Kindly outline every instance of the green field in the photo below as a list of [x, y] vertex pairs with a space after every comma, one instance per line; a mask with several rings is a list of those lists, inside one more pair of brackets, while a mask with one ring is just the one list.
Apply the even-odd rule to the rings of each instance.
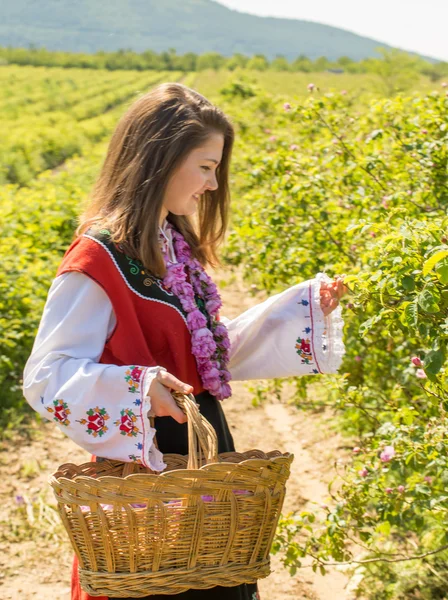
[[[346, 357], [338, 376], [322, 375], [323, 402], [338, 408], [338, 429], [358, 440], [352, 462], [344, 467], [343, 484], [333, 504], [324, 515], [304, 514], [282, 520], [273, 550], [283, 553], [285, 565], [295, 574], [304, 555], [312, 556], [316, 567], [324, 570], [325, 562], [351, 561], [353, 538], [365, 548], [365, 559], [378, 559], [393, 555], [425, 558], [407, 561], [366, 563], [358, 594], [371, 599], [419, 598], [429, 600], [446, 598], [448, 526], [448, 403], [447, 374], [448, 314], [448, 88], [419, 74], [403, 83], [406, 91], [391, 93], [398, 75], [263, 72], [255, 71], [147, 72], [2, 66], [0, 70], [0, 112], [2, 127], [0, 162], [0, 256], [3, 268], [0, 274], [0, 401], [3, 436], [25, 424], [32, 414], [21, 394], [21, 375], [31, 348], [51, 281], [76, 225], [76, 216], [92, 187], [116, 123], [132, 101], [162, 81], [179, 81], [201, 92], [224, 110], [236, 127], [236, 141], [231, 174], [232, 207], [231, 232], [222, 253], [224, 263], [240, 268], [252, 287], [274, 293], [324, 271], [331, 276], [344, 273], [351, 293], [344, 303]], [[295, 402], [299, 410], [314, 410], [317, 406], [309, 387], [312, 376], [289, 381], [296, 386]], [[280, 380], [259, 387], [259, 397], [268, 397], [283, 384]], [[389, 463], [379, 459], [384, 446], [394, 446], [395, 456]], [[422, 365], [418, 373], [410, 358], [420, 357]]]

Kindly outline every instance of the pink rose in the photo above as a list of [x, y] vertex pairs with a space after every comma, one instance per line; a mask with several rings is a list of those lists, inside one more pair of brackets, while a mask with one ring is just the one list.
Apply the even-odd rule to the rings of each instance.
[[225, 383], [229, 382], [232, 378], [231, 374], [228, 370], [224, 369], [221, 372], [221, 378]]
[[188, 298], [181, 298], [180, 301], [183, 308], [187, 313], [194, 311], [197, 307], [196, 303], [195, 302], [192, 298], [186, 297]]
[[192, 346], [194, 354], [198, 356], [206, 358], [211, 356], [215, 352], [216, 348], [216, 344], [213, 337], [212, 333], [208, 329], [204, 327], [193, 332], [192, 337]]
[[222, 304], [222, 302], [218, 299], [213, 299], [211, 300], [206, 302], [206, 308], [209, 313], [213, 315], [221, 308]]
[[201, 313], [199, 309], [195, 309], [187, 315], [187, 322], [188, 326], [194, 329], [200, 329], [206, 327], [207, 323], [206, 317]]
[[386, 446], [380, 455], [380, 458], [382, 462], [389, 462], [395, 455], [395, 451], [393, 446]]
[[362, 469], [358, 471], [358, 475], [362, 477], [366, 477], [368, 475], [368, 471], [366, 467], [363, 467]]
[[427, 376], [424, 370], [422, 369], [417, 369], [416, 374], [417, 378], [421, 378], [422, 379], [427, 378]]
[[232, 392], [231, 387], [227, 384], [229, 383], [224, 383], [221, 385], [221, 389], [220, 394], [221, 398], [227, 398], [231, 396]]
[[411, 362], [414, 363], [412, 364], [419, 367], [422, 366], [422, 362], [420, 358], [416, 356], [415, 356], [411, 358]]
[[169, 288], [175, 284], [181, 282], [186, 281], [186, 275], [183, 270], [183, 265], [179, 263], [172, 265], [167, 269], [167, 273], [163, 281], [165, 285]]
[[227, 327], [225, 325], [221, 324], [220, 324], [216, 326], [214, 330], [216, 336], [218, 337], [222, 337], [227, 335], [228, 333]]

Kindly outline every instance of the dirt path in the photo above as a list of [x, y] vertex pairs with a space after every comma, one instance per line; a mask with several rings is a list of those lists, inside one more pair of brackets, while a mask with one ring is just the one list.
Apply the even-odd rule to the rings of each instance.
[[[18, 437], [0, 448], [0, 599], [5, 600], [69, 600], [72, 552], [64, 532], [49, 505], [54, 503], [47, 481], [48, 475], [62, 462], [86, 462], [91, 457], [50, 423], [40, 424], [33, 442], [27, 442]], [[225, 401], [224, 408], [238, 449], [288, 450], [295, 454], [291, 477], [288, 484], [284, 512], [307, 507], [313, 508], [327, 500], [326, 482], [330, 479], [334, 457], [343, 453], [344, 442], [328, 428], [330, 414], [311, 415], [302, 413], [282, 402], [273, 403], [253, 408], [247, 382], [232, 382], [233, 397]], [[259, 583], [261, 598], [265, 600], [349, 600], [350, 594], [344, 590], [347, 580], [343, 574], [334, 570], [324, 577], [315, 573], [309, 568], [301, 569], [297, 577], [291, 578], [276, 556], [272, 558], [273, 573]], [[222, 314], [231, 318], [263, 299], [262, 295], [251, 297], [245, 293], [245, 287], [238, 276], [216, 273], [212, 276], [219, 286], [221, 280], [231, 280], [227, 286], [220, 287], [224, 305]], [[16, 495], [25, 496], [25, 506], [19, 508]], [[54, 532], [60, 539], [48, 539], [49, 532]]]

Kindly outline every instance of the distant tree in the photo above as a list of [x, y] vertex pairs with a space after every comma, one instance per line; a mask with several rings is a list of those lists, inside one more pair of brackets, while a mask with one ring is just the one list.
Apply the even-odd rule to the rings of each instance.
[[264, 55], [256, 54], [248, 61], [247, 66], [248, 69], [263, 71], [264, 71], [268, 69], [269, 65], [268, 61]]
[[198, 55], [197, 54], [192, 52], [187, 52], [189, 53], [184, 54], [181, 61], [181, 66], [182, 64], [181, 70], [186, 71], [195, 71], [197, 68]]
[[142, 53], [142, 57], [144, 61], [145, 67], [148, 69], [152, 69], [156, 70], [162, 67], [161, 66], [161, 65], [159, 57], [157, 53], [156, 53], [152, 50], [147, 50]]
[[448, 78], [448, 62], [438, 62], [440, 63], [433, 64], [427, 63], [423, 65], [421, 70], [422, 74], [428, 76], [431, 81], [434, 82], [438, 81], [443, 78]]
[[233, 56], [229, 57], [225, 63], [225, 67], [231, 71], [233, 71], [238, 68], [246, 68], [249, 59], [248, 57], [240, 53], [235, 53]]
[[220, 54], [216, 52], [209, 52], [203, 54], [198, 57], [197, 66], [197, 70], [213, 69], [216, 70], [220, 69], [224, 65], [226, 58]]
[[173, 70], [175, 69], [174, 62], [175, 62], [173, 53], [169, 51], [162, 51], [159, 56], [159, 60], [161, 63], [161, 69], [164, 70]]
[[270, 65], [270, 69], [274, 70], [275, 71], [289, 71], [291, 70], [291, 66], [287, 59], [284, 56], [280, 55], [276, 55], [276, 57], [271, 61]]
[[331, 62], [326, 58], [327, 57], [321, 56], [314, 61], [314, 65], [313, 70], [317, 72], [319, 72], [324, 71], [331, 67]]
[[415, 79], [421, 71], [423, 61], [417, 57], [411, 55], [406, 52], [396, 49], [389, 50], [379, 46], [376, 50], [382, 55], [383, 59], [370, 59], [367, 63], [370, 71], [378, 76], [378, 81], [377, 86], [380, 92], [389, 97], [409, 89], [415, 84]]
[[306, 72], [311, 72], [313, 69], [312, 61], [305, 55], [301, 54], [292, 62], [291, 68], [293, 71]]

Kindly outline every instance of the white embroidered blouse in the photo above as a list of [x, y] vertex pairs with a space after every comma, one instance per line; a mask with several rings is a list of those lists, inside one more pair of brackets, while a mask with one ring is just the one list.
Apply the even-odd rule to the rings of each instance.
[[[116, 322], [112, 305], [105, 291], [92, 279], [80, 272], [69, 272], [56, 277], [52, 282], [32, 350], [23, 373], [23, 394], [30, 405], [45, 418], [54, 420], [62, 430], [80, 446], [94, 455], [122, 461], [138, 461], [156, 471], [165, 469], [162, 455], [153, 442], [156, 431], [150, 426], [148, 415], [152, 407], [148, 393], [152, 380], [163, 365], [153, 367], [133, 365], [122, 366], [99, 363], [106, 341], [112, 332]], [[320, 305], [320, 283], [332, 281], [325, 273], [318, 273], [314, 279], [297, 284], [253, 307], [231, 320], [221, 315], [220, 320], [227, 326], [231, 345], [228, 368], [234, 380], [264, 379], [322, 373], [337, 373], [345, 351], [343, 340], [343, 322], [340, 305], [325, 318]], [[166, 219], [160, 229], [160, 242], [169, 251], [172, 261], [176, 259]], [[130, 375], [136, 367], [141, 370], [140, 384]]]

